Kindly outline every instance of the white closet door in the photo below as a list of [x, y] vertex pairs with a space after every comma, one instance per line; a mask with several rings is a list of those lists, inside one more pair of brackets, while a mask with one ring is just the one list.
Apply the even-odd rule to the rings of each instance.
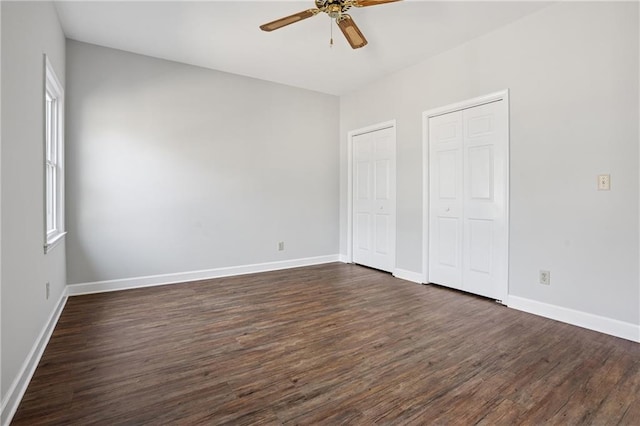
[[464, 136], [464, 161], [463, 256], [463, 287], [466, 291], [502, 300], [503, 296], [501, 289], [506, 286], [508, 226], [506, 212], [508, 169], [508, 136], [506, 132], [506, 118], [502, 112], [500, 101], [463, 110]]
[[430, 169], [429, 202], [429, 281], [496, 299], [505, 300], [507, 292], [508, 250], [508, 218], [507, 214], [508, 184], [508, 145], [507, 118], [502, 100], [429, 118], [429, 165]]
[[395, 268], [395, 240], [396, 236], [395, 227], [396, 223], [395, 202], [396, 192], [395, 155], [395, 128], [388, 128], [353, 137], [354, 170], [353, 225], [353, 262], [359, 264], [390, 272]]
[[429, 119], [430, 197], [430, 209], [429, 228], [430, 232], [429, 247], [429, 281], [458, 289], [462, 288], [462, 196], [463, 188], [462, 173], [463, 117], [462, 112], [458, 111]]

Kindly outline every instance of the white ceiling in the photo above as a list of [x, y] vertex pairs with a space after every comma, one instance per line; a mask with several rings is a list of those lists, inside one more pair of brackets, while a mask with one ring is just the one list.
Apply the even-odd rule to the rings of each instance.
[[334, 47], [329, 47], [331, 18], [322, 14], [269, 33], [258, 30], [261, 24], [313, 7], [313, 1], [237, 1], [57, 1], [56, 5], [64, 32], [71, 39], [280, 83], [336, 95], [341, 95], [382, 77], [512, 22], [549, 4], [544, 2], [500, 2], [406, 1], [356, 9], [349, 12], [370, 43], [362, 49], [352, 50], [336, 26], [333, 31]]

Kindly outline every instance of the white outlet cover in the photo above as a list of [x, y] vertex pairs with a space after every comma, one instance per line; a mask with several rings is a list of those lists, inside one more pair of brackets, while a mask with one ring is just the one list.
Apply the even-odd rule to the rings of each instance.
[[610, 190], [610, 175], [608, 174], [603, 174], [598, 176], [598, 190], [600, 190], [605, 191]]
[[539, 274], [539, 280], [540, 284], [545, 285], [550, 285], [550, 272], [548, 271], [541, 270]]

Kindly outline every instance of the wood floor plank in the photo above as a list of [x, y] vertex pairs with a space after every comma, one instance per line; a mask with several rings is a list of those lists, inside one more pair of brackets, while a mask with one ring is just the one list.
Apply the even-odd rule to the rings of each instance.
[[216, 424], [250, 425], [355, 424], [421, 425], [426, 424], [486, 425], [539, 424], [640, 425], [640, 345], [506, 308], [493, 301], [436, 286], [421, 286], [397, 279], [387, 274], [355, 265], [331, 264], [303, 268], [70, 298], [13, 421], [13, 425]]

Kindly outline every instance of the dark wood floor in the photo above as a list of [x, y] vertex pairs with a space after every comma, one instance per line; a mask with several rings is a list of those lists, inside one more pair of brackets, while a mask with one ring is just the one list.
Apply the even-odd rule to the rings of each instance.
[[364, 267], [340, 264], [319, 266], [207, 281], [70, 298], [12, 424], [19, 425], [52, 424], [80, 425], [95, 424], [344, 424], [549, 424], [640, 425], [640, 345], [509, 309], [485, 299], [434, 286], [419, 286]]

